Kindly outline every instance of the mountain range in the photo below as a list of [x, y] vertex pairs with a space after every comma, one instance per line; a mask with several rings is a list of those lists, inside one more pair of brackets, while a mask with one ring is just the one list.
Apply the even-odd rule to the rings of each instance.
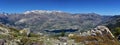
[[79, 31], [83, 31], [91, 29], [99, 25], [105, 25], [109, 23], [112, 23], [108, 21], [115, 19], [112, 17], [116, 17], [114, 16], [103, 16], [99, 14], [93, 13], [80, 14], [80, 13], [75, 14], [59, 11], [55, 11], [39, 10], [33, 10], [31, 11], [27, 11], [25, 12], [20, 14], [16, 13], [13, 14], [3, 13], [0, 14], [0, 23], [4, 24], [8, 26], [18, 28], [16, 29], [30, 28], [31, 31], [36, 32], [43, 32], [44, 30], [48, 30], [52, 31], [50, 30], [65, 29], [78, 29]]

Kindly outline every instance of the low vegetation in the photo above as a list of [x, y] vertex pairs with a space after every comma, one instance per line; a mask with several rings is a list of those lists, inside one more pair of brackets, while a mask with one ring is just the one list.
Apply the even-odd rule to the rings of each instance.
[[110, 36], [109, 34], [106, 34], [102, 36], [98, 35], [99, 36], [78, 36], [76, 35], [72, 37], [68, 37], [71, 39], [74, 39], [76, 43], [77, 41], [77, 43], [81, 42], [87, 45], [120, 45], [120, 44], [118, 40]]

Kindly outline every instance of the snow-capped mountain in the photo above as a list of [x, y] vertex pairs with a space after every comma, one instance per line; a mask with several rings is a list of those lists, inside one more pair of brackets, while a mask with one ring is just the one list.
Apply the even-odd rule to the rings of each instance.
[[59, 11], [51, 10], [53, 11], [47, 10], [31, 10], [33, 11], [28, 11], [24, 12], [24, 14], [28, 14], [33, 13], [37, 14], [46, 13], [51, 13], [56, 12], [61, 13], [63, 11]]

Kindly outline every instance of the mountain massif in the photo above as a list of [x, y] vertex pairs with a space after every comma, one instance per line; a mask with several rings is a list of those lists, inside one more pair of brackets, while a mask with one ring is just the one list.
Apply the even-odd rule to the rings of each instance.
[[52, 30], [67, 29], [78, 29], [79, 31], [83, 31], [91, 29], [99, 25], [104, 25], [110, 23], [109, 20], [115, 19], [112, 17], [116, 17], [114, 16], [102, 16], [98, 14], [93, 13], [81, 14], [73, 14], [65, 12], [59, 11], [54, 11], [38, 10], [35, 10], [31, 11], [27, 11], [23, 13], [19, 14], [15, 13], [14, 14], [2, 13], [0, 15], [0, 23], [4, 24], [8, 26], [12, 26], [19, 29], [27, 28], [31, 28], [29, 29], [34, 32], [39, 32], [37, 31], [42, 32], [45, 30]]

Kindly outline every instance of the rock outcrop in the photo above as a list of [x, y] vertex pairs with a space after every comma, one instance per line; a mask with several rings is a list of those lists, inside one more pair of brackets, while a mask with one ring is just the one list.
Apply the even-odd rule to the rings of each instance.
[[114, 37], [110, 30], [105, 26], [97, 26], [97, 27], [91, 30], [84, 32], [79, 35], [84, 36], [89, 35], [93, 36], [96, 36], [98, 33], [99, 35], [110, 34], [112, 38], [113, 37]]

